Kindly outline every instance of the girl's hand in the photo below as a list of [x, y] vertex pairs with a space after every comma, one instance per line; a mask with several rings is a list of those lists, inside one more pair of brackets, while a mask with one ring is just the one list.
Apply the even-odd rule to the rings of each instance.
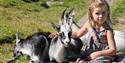
[[90, 54], [90, 58], [93, 60], [97, 59], [96, 58], [101, 56], [102, 55], [98, 52], [94, 52]]
[[47, 37], [54, 38], [58, 33], [57, 32], [53, 32]]

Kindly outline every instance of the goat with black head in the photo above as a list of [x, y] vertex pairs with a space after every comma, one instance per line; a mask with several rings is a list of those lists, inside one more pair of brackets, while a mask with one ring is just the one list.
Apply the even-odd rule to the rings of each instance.
[[19, 39], [18, 34], [16, 34], [16, 45], [13, 52], [13, 56], [11, 60], [6, 63], [12, 63], [17, 59], [19, 55], [24, 54], [22, 55], [27, 55], [29, 57], [30, 61], [30, 63], [45, 63], [49, 61], [48, 51], [49, 45], [49, 43], [51, 40], [52, 39], [47, 36], [51, 33], [49, 32], [37, 32], [35, 33], [30, 36], [29, 36], [25, 39]]
[[77, 56], [79, 55], [81, 47], [82, 47], [82, 43], [80, 39], [75, 39], [71, 38], [72, 32], [72, 27], [74, 12], [73, 14], [73, 9], [72, 9], [68, 12], [66, 14], [66, 10], [68, 9], [65, 9], [62, 14], [61, 19], [60, 25], [58, 26], [56, 26], [56, 25], [52, 23], [53, 28], [57, 30], [58, 33], [56, 38], [52, 40], [50, 45], [49, 52], [50, 61], [51, 61], [55, 60], [56, 62], [61, 63], [65, 62], [66, 59], [70, 56], [78, 57]]

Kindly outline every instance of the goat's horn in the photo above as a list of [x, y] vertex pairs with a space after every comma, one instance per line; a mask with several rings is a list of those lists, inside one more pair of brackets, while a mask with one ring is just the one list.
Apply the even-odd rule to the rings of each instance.
[[71, 8], [70, 12], [69, 10], [69, 14], [71, 14], [73, 12], [74, 8]]
[[62, 21], [64, 18], [65, 13], [67, 9], [67, 7], [63, 12], [61, 18]]

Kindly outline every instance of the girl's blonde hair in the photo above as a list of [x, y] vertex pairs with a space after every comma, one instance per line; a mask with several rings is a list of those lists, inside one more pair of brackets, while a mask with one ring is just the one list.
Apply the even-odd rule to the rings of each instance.
[[110, 25], [109, 24], [111, 23], [110, 14], [110, 9], [108, 4], [107, 1], [103, 0], [90, 0], [89, 3], [88, 16], [89, 21], [92, 26], [94, 26], [92, 24], [93, 18], [92, 13], [94, 8], [97, 7], [101, 7], [105, 6], [108, 13], [107, 18], [108, 19], [104, 22], [103, 27], [107, 29], [111, 29]]

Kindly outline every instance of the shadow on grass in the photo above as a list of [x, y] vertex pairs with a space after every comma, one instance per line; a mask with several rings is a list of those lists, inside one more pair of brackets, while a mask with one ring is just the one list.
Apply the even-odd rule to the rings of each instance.
[[41, 1], [39, 0], [21, 0], [27, 3], [36, 2]]
[[7, 43], [12, 43], [13, 40], [15, 40], [15, 35], [13, 34], [9, 36], [7, 36], [0, 38], [0, 45]]

